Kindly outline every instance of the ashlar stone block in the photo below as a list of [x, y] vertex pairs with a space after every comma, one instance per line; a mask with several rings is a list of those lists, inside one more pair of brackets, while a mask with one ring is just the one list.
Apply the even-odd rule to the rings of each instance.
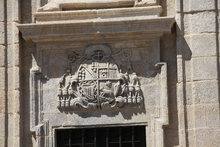
[[18, 61], [20, 61], [19, 57], [20, 53], [19, 54], [20, 49], [19, 48], [19, 44], [11, 44], [13, 45], [8, 45], [7, 54], [8, 58], [7, 56], [8, 61], [7, 63], [9, 68], [15, 66], [19, 66], [20, 62]]
[[0, 67], [0, 88], [1, 90], [5, 90], [5, 68], [4, 67]]
[[0, 45], [0, 67], [4, 67], [5, 65], [5, 46], [4, 45]]
[[19, 11], [19, 1], [15, 0], [7, 0], [7, 17], [9, 18], [7, 18], [9, 22], [18, 22], [20, 18]]
[[178, 98], [179, 103], [177, 104], [182, 105], [191, 105], [193, 104], [192, 91], [192, 83], [190, 82], [186, 82], [186, 84], [180, 83], [177, 84], [177, 88]]
[[[0, 114], [5, 113], [5, 108], [6, 110], [5, 105], [6, 99], [5, 94], [5, 90], [0, 90]], [[0, 130], [0, 132], [1, 132], [1, 131]]]
[[7, 44], [12, 44], [19, 43], [19, 31], [16, 25], [18, 24], [15, 22], [10, 22], [8, 23], [7, 24]]
[[197, 11], [210, 10], [214, 10], [215, 8], [215, 1], [213, 0], [191, 0], [189, 1], [190, 3], [189, 2], [190, 7], [190, 11]]
[[187, 81], [191, 81], [191, 71], [192, 73], [191, 69], [192, 70], [191, 68], [192, 64], [191, 66], [192, 62], [190, 60], [186, 60], [182, 61], [184, 60], [180, 58], [178, 59], [177, 60], [177, 66], [178, 78], [178, 82], [182, 82], [183, 80]]
[[215, 103], [215, 104], [206, 105], [206, 117], [207, 127], [212, 128], [219, 128], [220, 124], [220, 117], [219, 113], [220, 115], [219, 103]]
[[216, 57], [206, 57], [202, 58], [196, 58], [192, 59], [192, 80], [206, 80], [217, 79], [217, 61]]
[[211, 128], [215, 128], [219, 127], [220, 123], [219, 110], [219, 104], [217, 103], [213, 104], [209, 104], [197, 105], [196, 104], [194, 109], [195, 111], [195, 128], [207, 128], [207, 129]]
[[195, 115], [195, 126], [193, 127], [198, 128], [202, 128], [206, 127], [206, 122], [207, 124], [206, 119], [206, 109], [205, 105], [197, 105], [193, 107], [195, 108], [194, 109], [195, 113], [194, 111]]
[[0, 22], [3, 22], [4, 20], [4, 15], [3, 15], [5, 10], [4, 7], [4, 1], [0, 1], [0, 15], [1, 13], [0, 18]]
[[192, 94], [195, 99], [195, 103], [199, 104], [204, 103], [217, 103], [219, 101], [218, 96], [219, 98], [218, 91], [218, 81], [216, 80], [212, 80], [214, 81], [205, 81], [193, 82], [192, 87]]
[[218, 129], [197, 129], [195, 133], [196, 141], [196, 146], [199, 147], [219, 147], [220, 141], [220, 130]]
[[0, 22], [0, 45], [3, 45], [5, 42], [5, 27], [4, 22]]
[[193, 12], [197, 11], [210, 10], [214, 10], [215, 8], [215, 1], [213, 0], [184, 0], [182, 1], [183, 3], [182, 2], [181, 4], [181, 0], [177, 0], [176, 3], [176, 10], [179, 12], [181, 12], [181, 10], [184, 12]]
[[190, 49], [192, 53], [192, 57], [207, 56], [216, 56], [216, 34], [214, 33], [202, 33], [204, 34], [200, 34], [185, 36], [185, 37], [187, 44]]
[[0, 137], [0, 146], [6, 146], [5, 142], [6, 138], [7, 137]]
[[185, 32], [186, 34], [190, 34], [207, 33], [212, 33], [216, 32], [215, 27], [216, 20], [215, 17], [216, 16], [215, 12], [210, 12], [204, 11], [206, 12], [202, 12], [190, 14], [185, 14], [184, 17]]
[[12, 67], [8, 68], [8, 78], [9, 76], [8, 81], [8, 89], [11, 90], [15, 90], [20, 89], [20, 73], [19, 75], [20, 71], [20, 70], [18, 66], [14, 67]]
[[189, 105], [187, 106], [186, 107], [186, 111], [183, 113], [187, 113], [185, 114], [186, 116], [186, 129], [189, 129], [190, 130], [194, 128], [195, 119], [194, 114], [194, 106], [193, 105]]

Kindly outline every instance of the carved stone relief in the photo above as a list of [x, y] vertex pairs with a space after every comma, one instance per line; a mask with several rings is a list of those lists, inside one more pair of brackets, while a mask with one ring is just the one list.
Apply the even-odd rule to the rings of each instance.
[[131, 69], [129, 68], [128, 72], [123, 73], [119, 66], [112, 57], [111, 49], [105, 45], [93, 45], [88, 47], [85, 51], [86, 56], [81, 58], [83, 61], [80, 63], [75, 73], [71, 73], [71, 69], [75, 68], [77, 58], [80, 59], [80, 58], [75, 52], [73, 56], [69, 56], [70, 66], [66, 71], [66, 73], [61, 77], [59, 82], [58, 97], [58, 108], [62, 109], [67, 108], [76, 110], [81, 109], [97, 109], [120, 108], [125, 107], [125, 105], [140, 107], [143, 101], [143, 97], [140, 82], [138, 77], [135, 72], [130, 73]]

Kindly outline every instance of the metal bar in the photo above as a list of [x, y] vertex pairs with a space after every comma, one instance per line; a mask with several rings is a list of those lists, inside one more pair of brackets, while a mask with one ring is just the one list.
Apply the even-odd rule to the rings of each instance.
[[82, 145], [80, 146], [84, 147], [85, 145], [85, 140], [84, 136], [85, 130], [83, 128], [81, 132], [82, 141]]
[[106, 147], [109, 147], [109, 128], [106, 128]]
[[72, 136], [71, 131], [70, 129], [68, 132], [68, 139], [69, 137], [68, 142], [69, 145], [67, 146], [71, 147], [71, 134]]
[[135, 147], [134, 140], [134, 134], [135, 136], [134, 131], [134, 127], [130, 128], [132, 129], [132, 147]]
[[97, 133], [96, 132], [97, 130], [95, 128], [94, 133], [94, 147], [97, 147]]
[[119, 147], [122, 147], [122, 143], [121, 134], [121, 126], [119, 129]]

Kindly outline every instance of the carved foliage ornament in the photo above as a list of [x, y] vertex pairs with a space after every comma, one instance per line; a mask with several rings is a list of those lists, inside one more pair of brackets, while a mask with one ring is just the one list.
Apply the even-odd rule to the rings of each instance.
[[74, 74], [72, 74], [69, 68], [61, 78], [59, 82], [58, 97], [58, 108], [63, 109], [71, 109], [75, 110], [86, 109], [97, 109], [120, 108], [127, 106], [140, 107], [143, 101], [143, 97], [138, 76], [134, 72], [130, 74], [126, 72], [127, 73], [122, 73], [121, 70], [114, 60], [111, 55], [111, 50], [108, 46], [102, 45], [94, 45], [87, 48], [85, 52], [86, 56], [84, 60], [83, 60]]

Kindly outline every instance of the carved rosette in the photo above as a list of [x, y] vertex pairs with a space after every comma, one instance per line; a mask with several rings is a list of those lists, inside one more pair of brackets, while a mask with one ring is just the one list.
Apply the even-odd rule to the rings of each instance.
[[58, 109], [72, 109], [76, 110], [85, 109], [94, 109], [121, 108], [127, 105], [131, 106], [132, 105], [139, 108], [143, 101], [143, 96], [140, 83], [138, 76], [134, 72], [130, 73], [122, 73], [119, 67], [111, 56], [111, 51], [109, 47], [104, 45], [94, 45], [87, 48], [85, 52], [86, 56], [79, 66], [77, 70], [74, 74], [71, 71], [72, 68], [67, 69], [65, 74], [61, 77], [59, 82], [58, 97]]

